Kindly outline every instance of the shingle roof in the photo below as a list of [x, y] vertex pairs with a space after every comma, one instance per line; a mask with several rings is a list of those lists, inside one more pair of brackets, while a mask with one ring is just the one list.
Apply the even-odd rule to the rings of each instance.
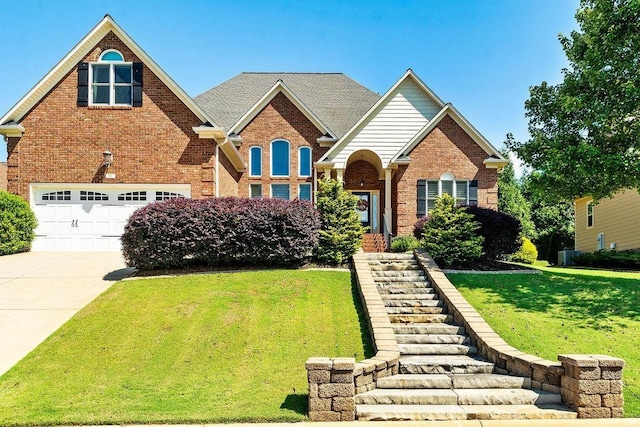
[[359, 120], [380, 97], [373, 92], [341, 73], [253, 73], [245, 72], [195, 97], [195, 102], [220, 126], [229, 129], [270, 90], [279, 79], [337, 136], [341, 137]]

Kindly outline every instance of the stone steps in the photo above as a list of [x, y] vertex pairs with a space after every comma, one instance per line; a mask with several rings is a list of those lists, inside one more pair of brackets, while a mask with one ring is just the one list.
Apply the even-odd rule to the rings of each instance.
[[477, 348], [471, 345], [464, 327], [454, 324], [453, 316], [446, 314], [446, 308], [411, 255], [398, 254], [390, 255], [377, 254], [369, 259], [373, 277], [391, 322], [400, 353], [399, 374], [377, 379], [376, 389], [356, 395], [356, 419], [367, 421], [398, 420], [532, 419], [547, 418], [576, 418], [576, 413], [561, 406], [560, 394], [531, 389], [531, 379], [495, 374], [494, 365], [476, 356]]
[[556, 405], [541, 406], [531, 405], [356, 405], [356, 418], [361, 421], [434, 421], [457, 420], [522, 420], [545, 419], [577, 419], [577, 414], [562, 406]]
[[561, 404], [560, 394], [526, 389], [400, 389], [382, 389], [378, 388], [356, 396], [356, 404], [381, 405], [530, 405], [556, 405]]
[[476, 347], [460, 344], [432, 343], [434, 344], [415, 344], [399, 344], [399, 350], [402, 355], [473, 355], [477, 354], [477, 349]]
[[378, 389], [489, 389], [513, 389], [518, 388], [527, 389], [531, 389], [531, 379], [513, 376], [490, 374], [400, 374], [378, 379], [377, 385]]

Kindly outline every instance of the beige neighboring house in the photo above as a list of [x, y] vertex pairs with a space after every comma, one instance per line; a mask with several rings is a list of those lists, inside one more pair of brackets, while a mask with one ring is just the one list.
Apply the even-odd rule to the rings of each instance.
[[0, 162], [0, 190], [6, 191], [7, 189], [7, 163], [5, 162]]
[[575, 200], [575, 249], [585, 253], [601, 250], [609, 250], [614, 249], [619, 250], [640, 249], [640, 195], [637, 190], [625, 190], [611, 198], [602, 200], [594, 205], [592, 198], [588, 197]]

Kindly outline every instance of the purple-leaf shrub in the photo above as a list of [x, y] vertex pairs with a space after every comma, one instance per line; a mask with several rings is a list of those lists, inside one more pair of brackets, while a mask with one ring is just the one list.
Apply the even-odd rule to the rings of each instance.
[[475, 221], [480, 222], [480, 227], [476, 233], [484, 237], [483, 250], [485, 259], [490, 261], [495, 260], [516, 252], [520, 247], [520, 236], [521, 228], [520, 221], [508, 214], [488, 208], [484, 208], [476, 206], [468, 206], [464, 208], [474, 216]]
[[130, 218], [122, 238], [123, 253], [128, 265], [141, 269], [155, 269], [178, 268], [193, 264], [213, 266], [236, 264], [248, 265], [277, 266], [298, 264], [309, 258], [317, 242], [320, 223], [319, 216], [310, 203], [298, 200], [292, 201], [276, 199], [249, 199], [228, 197], [198, 200], [188, 199], [176, 199], [150, 204], [136, 211]]

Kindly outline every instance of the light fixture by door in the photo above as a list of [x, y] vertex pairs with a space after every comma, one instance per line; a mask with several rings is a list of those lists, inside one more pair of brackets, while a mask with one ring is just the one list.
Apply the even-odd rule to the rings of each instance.
[[103, 166], [105, 166], [108, 168], [113, 162], [113, 154], [108, 150], [110, 149], [106, 149], [102, 154], [103, 154]]

